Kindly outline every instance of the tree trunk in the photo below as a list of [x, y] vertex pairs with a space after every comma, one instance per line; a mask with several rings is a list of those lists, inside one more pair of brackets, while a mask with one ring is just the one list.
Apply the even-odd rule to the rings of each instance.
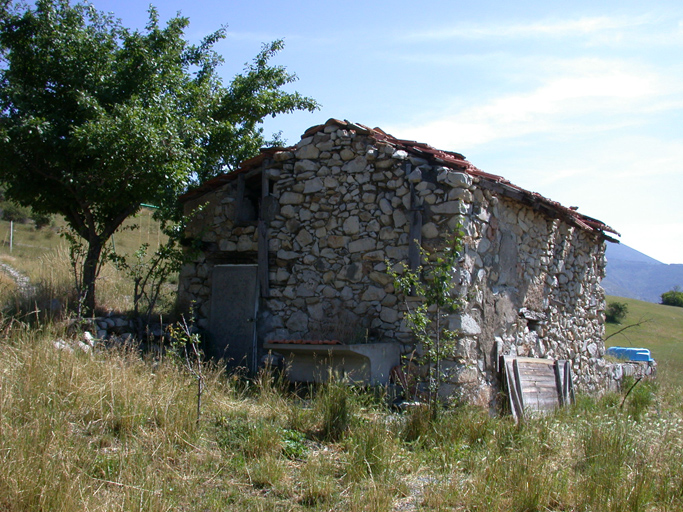
[[96, 303], [96, 296], [95, 291], [100, 259], [103, 248], [103, 244], [99, 236], [94, 236], [89, 239], [88, 244], [88, 248], [85, 259], [83, 263], [82, 276], [82, 284], [79, 300], [79, 311], [81, 316], [89, 316], [94, 314]]

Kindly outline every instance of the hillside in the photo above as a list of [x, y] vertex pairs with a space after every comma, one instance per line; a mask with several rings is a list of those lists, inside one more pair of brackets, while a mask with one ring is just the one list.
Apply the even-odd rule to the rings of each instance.
[[607, 296], [607, 302], [622, 302], [628, 304], [628, 314], [625, 320], [619, 325], [606, 323], [606, 337], [615, 333], [626, 326], [645, 321], [642, 325], [627, 329], [622, 333], [606, 339], [606, 346], [616, 346], [641, 347], [650, 349], [653, 356], [658, 362], [662, 378], [678, 385], [683, 385], [683, 308], [661, 305], [638, 300], [613, 296]]
[[665, 264], [622, 244], [607, 243], [607, 259], [606, 276], [601, 283], [607, 294], [658, 303], [662, 294], [676, 286], [683, 286], [683, 264]]

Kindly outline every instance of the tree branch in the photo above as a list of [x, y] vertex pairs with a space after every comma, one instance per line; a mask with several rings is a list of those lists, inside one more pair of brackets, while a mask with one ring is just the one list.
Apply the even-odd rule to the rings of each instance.
[[636, 323], [628, 325], [617, 331], [608, 336], [604, 339], [605, 342], [612, 337], [622, 333], [628, 329], [639, 326], [652, 321], [652, 317], [648, 319], [642, 319]]

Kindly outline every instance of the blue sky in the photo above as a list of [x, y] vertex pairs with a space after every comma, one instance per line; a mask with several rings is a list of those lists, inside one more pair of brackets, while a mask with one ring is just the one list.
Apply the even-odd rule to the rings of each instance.
[[[315, 113], [298, 113], [266, 121], [267, 132], [281, 131], [290, 144], [296, 143], [305, 129], [333, 117], [379, 127], [397, 137], [425, 142], [439, 148], [461, 152], [479, 169], [505, 177], [514, 183], [604, 221], [622, 234], [622, 242], [665, 263], [683, 263], [683, 3], [662, 1], [518, 1], [412, 1], [264, 1], [168, 0], [156, 3], [163, 21], [179, 12], [191, 19], [187, 37], [194, 41], [226, 24], [229, 36], [216, 47], [226, 60], [222, 72], [228, 81], [259, 51], [262, 43], [283, 37], [287, 46], [275, 59], [300, 77], [292, 88], [319, 101], [323, 108]], [[147, 18], [147, 3], [127, 0], [94, 0], [95, 8], [115, 13], [128, 27], [143, 27]]]

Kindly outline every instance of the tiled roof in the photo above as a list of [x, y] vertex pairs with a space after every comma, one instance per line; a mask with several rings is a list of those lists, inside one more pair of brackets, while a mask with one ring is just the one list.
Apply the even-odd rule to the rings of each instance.
[[[466, 160], [462, 154], [437, 149], [427, 144], [403, 139], [398, 139], [378, 128], [370, 128], [364, 125], [330, 118], [325, 124], [313, 126], [304, 133], [302, 138], [309, 137], [324, 130], [326, 126], [335, 125], [341, 128], [385, 142], [416, 156], [457, 171], [464, 172], [474, 177], [480, 178], [479, 184], [500, 194], [510, 197], [541, 211], [552, 217], [559, 217], [571, 224], [587, 231], [597, 233], [612, 241], [617, 242], [605, 234], [607, 232], [619, 235], [613, 228], [598, 220], [578, 213], [575, 208], [568, 208], [535, 192], [528, 191], [512, 183], [503, 177], [482, 171]], [[265, 159], [270, 158], [278, 151], [296, 150], [296, 146], [286, 147], [263, 148], [258, 156], [241, 163], [239, 168], [231, 173], [220, 175], [209, 180], [199, 187], [181, 196], [180, 201], [190, 200], [231, 181], [241, 174], [257, 168]]]

